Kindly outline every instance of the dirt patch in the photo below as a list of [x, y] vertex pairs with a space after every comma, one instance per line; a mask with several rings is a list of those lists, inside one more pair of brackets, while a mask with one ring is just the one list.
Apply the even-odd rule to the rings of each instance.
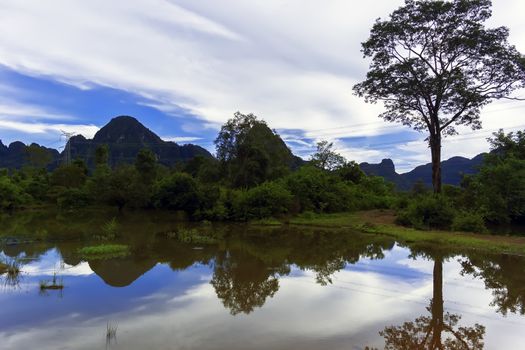
[[394, 210], [386, 210], [388, 209], [381, 210], [377, 209], [375, 210], [362, 211], [358, 213], [360, 219], [366, 222], [370, 222], [376, 224], [394, 224], [396, 216]]

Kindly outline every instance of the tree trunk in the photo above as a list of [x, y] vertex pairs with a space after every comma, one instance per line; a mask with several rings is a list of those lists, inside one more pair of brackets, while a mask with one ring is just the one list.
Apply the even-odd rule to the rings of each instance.
[[442, 182], [441, 179], [441, 134], [430, 136], [430, 143], [432, 163], [432, 182], [434, 193], [441, 193]]
[[433, 277], [433, 296], [431, 304], [432, 324], [432, 332], [431, 349], [442, 349], [441, 338], [442, 332], [444, 328], [444, 316], [443, 283], [443, 262], [441, 258], [436, 258], [434, 262]]

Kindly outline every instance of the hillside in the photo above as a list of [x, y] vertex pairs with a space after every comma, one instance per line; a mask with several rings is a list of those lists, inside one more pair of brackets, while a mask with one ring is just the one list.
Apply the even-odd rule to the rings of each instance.
[[[395, 183], [399, 189], [408, 190], [418, 181], [422, 181], [426, 186], [431, 187], [432, 183], [431, 177], [432, 173], [432, 164], [430, 163], [416, 167], [410, 172], [400, 174], [395, 171], [394, 162], [390, 159], [383, 159], [379, 164], [360, 163], [361, 169], [368, 175], [382, 176], [387, 180]], [[456, 156], [442, 162], [442, 178], [443, 184], [459, 185], [464, 174], [473, 174], [477, 172], [477, 168], [483, 163], [484, 154], [480, 154], [471, 159]]]
[[[89, 167], [93, 167], [94, 152], [97, 147], [105, 144], [109, 146], [109, 162], [111, 166], [123, 163], [132, 163], [135, 159], [137, 153], [143, 148], [149, 148], [156, 154], [160, 164], [171, 166], [178, 162], [184, 162], [198, 155], [206, 157], [213, 157], [206, 149], [193, 144], [179, 145], [174, 142], [164, 141], [157, 135], [147, 128], [135, 118], [128, 116], [120, 116], [114, 118], [97, 132], [92, 139], [87, 139], [81, 135], [77, 135], [71, 138], [68, 144], [71, 151], [71, 159], [79, 158], [85, 160]], [[17, 141], [5, 146], [0, 140], [0, 168], [19, 169], [34, 162], [40, 156], [46, 159], [47, 169], [54, 169], [65, 157], [64, 151], [60, 154], [57, 150], [34, 144], [27, 146], [21, 142]]]

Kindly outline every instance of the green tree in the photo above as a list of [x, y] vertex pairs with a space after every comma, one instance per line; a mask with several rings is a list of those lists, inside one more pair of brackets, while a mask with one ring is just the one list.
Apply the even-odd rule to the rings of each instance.
[[15, 184], [8, 176], [4, 176], [0, 175], [0, 210], [12, 210], [18, 208], [24, 201], [24, 197], [20, 187]]
[[62, 165], [53, 171], [50, 177], [50, 185], [55, 186], [69, 188], [78, 188], [84, 185], [86, 181], [87, 177], [85, 165], [74, 162], [69, 165]]
[[227, 121], [222, 127], [215, 141], [217, 157], [223, 168], [230, 183], [236, 187], [250, 187], [285, 175], [293, 164], [293, 155], [284, 142], [275, 131], [270, 129], [264, 121], [258, 120], [255, 115], [236, 112], [233, 118]]
[[495, 222], [507, 222], [525, 217], [525, 133], [521, 131], [506, 134], [501, 130], [488, 140], [491, 144], [491, 152], [485, 156], [483, 164], [478, 174], [470, 177], [464, 181], [467, 196], [475, 199], [475, 209], [483, 213], [488, 220]]
[[324, 140], [317, 143], [317, 148], [316, 153], [312, 154], [311, 160], [312, 164], [321, 169], [331, 171], [336, 170], [342, 167], [346, 164], [346, 159], [338, 153], [333, 150], [333, 143]]
[[370, 36], [362, 45], [363, 56], [373, 58], [365, 81], [354, 86], [355, 93], [370, 102], [383, 101], [386, 111], [379, 116], [390, 122], [400, 122], [419, 131], [427, 130], [432, 162], [432, 181], [435, 194], [441, 192], [441, 151], [442, 137], [457, 133], [455, 126], [464, 125], [477, 129], [481, 128], [480, 113], [482, 108], [495, 99], [508, 98], [512, 92], [525, 86], [525, 60], [517, 50], [507, 42], [509, 31], [504, 27], [486, 29], [484, 23], [491, 15], [491, 0], [456, 0], [450, 1], [406, 0], [405, 5], [392, 13], [389, 20], [377, 20], [372, 28]]
[[144, 148], [139, 151], [136, 157], [135, 163], [135, 167], [138, 172], [141, 179], [144, 184], [151, 184], [155, 181], [157, 173], [157, 157], [149, 148]]
[[154, 197], [154, 202], [157, 207], [173, 210], [183, 210], [192, 215], [199, 208], [200, 204], [199, 192], [197, 183], [190, 175], [183, 173], [174, 173], [160, 181]]
[[139, 176], [135, 168], [129, 165], [120, 165], [110, 173], [107, 184], [107, 192], [102, 196], [106, 202], [111, 205], [116, 205], [121, 212], [125, 206], [138, 206], [143, 205], [146, 200], [145, 198], [145, 194], [138, 185], [139, 181]]
[[105, 165], [107, 166], [108, 165], [109, 155], [109, 149], [108, 145], [103, 144], [105, 145], [99, 145], [95, 150], [95, 166], [98, 167]]

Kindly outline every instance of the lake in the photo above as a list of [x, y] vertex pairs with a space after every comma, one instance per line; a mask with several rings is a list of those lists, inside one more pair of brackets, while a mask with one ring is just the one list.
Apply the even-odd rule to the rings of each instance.
[[[5, 273], [0, 277], [0, 349], [9, 349], [349, 349], [382, 348], [397, 349], [519, 349], [525, 348], [525, 259], [520, 256], [485, 254], [474, 251], [453, 251], [429, 245], [402, 245], [387, 237], [343, 230], [286, 226], [270, 227], [177, 222], [173, 214], [130, 212], [116, 218], [113, 226], [108, 228], [113, 215], [94, 212], [80, 214], [31, 212], [2, 218], [0, 232], [2, 261], [19, 263], [20, 273], [11, 276]], [[105, 259], [87, 258], [78, 251], [83, 247], [107, 243], [99, 232], [116, 234], [110, 242], [129, 246], [129, 254]], [[64, 285], [63, 289], [49, 290], [39, 288], [40, 283], [54, 278]], [[181, 239], [177, 232], [206, 235], [210, 240]]]

